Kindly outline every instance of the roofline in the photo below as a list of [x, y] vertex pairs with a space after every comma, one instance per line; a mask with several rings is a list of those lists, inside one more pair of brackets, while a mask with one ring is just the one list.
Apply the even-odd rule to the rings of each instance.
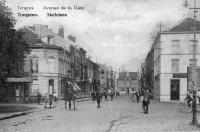
[[37, 49], [43, 49], [44, 48], [49, 49], [53, 49], [61, 51], [64, 49], [61, 47], [56, 46], [42, 45], [29, 45], [28, 48]]
[[[194, 31], [185, 31], [181, 32], [171, 31], [162, 31], [157, 33], [162, 34], [194, 34]], [[197, 34], [200, 34], [200, 31], [196, 31]]]

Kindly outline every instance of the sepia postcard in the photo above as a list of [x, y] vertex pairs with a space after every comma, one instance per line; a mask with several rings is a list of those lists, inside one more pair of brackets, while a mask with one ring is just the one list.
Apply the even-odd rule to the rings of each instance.
[[0, 0], [0, 132], [195, 132], [200, 131], [200, 40], [200, 0]]

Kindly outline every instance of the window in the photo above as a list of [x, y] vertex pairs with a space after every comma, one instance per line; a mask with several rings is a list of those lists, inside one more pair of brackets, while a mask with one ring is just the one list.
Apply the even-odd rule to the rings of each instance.
[[31, 73], [38, 73], [38, 58], [32, 58], [31, 61]]
[[172, 68], [172, 73], [178, 73], [179, 71], [179, 59], [173, 59], [171, 60]]
[[[194, 51], [193, 52], [194, 48], [193, 50], [194, 46], [194, 40], [190, 40], [189, 47], [189, 52], [191, 55]], [[198, 53], [198, 44], [196, 47], [196, 53]], [[198, 43], [198, 41], [195, 42]]]
[[[193, 59], [189, 59], [189, 65], [192, 66], [193, 64]], [[195, 59], [195, 63], [197, 64], [197, 59]]]
[[180, 53], [180, 40], [172, 40], [172, 53], [176, 54], [179, 53]]
[[[48, 70], [50, 73], [55, 72], [55, 59], [53, 58], [48, 58]], [[62, 61], [61, 60], [61, 62], [62, 62]], [[62, 66], [62, 63], [61, 64]]]

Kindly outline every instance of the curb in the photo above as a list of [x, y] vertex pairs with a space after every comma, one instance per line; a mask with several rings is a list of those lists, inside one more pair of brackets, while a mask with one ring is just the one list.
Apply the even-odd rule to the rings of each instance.
[[86, 98], [88, 99], [79, 100], [75, 100], [75, 102], [80, 102], [92, 100], [91, 98]]
[[45, 110], [44, 108], [42, 109], [36, 110], [26, 111], [28, 112], [23, 112], [15, 114], [11, 114], [11, 115], [0, 118], [0, 122], [2, 120], [9, 119], [21, 116], [24, 116], [28, 114], [40, 111]]
[[[3, 120], [9, 119], [21, 116], [26, 116], [24, 115], [30, 114], [35, 112], [44, 111], [42, 110], [47, 110], [50, 108], [40, 108], [42, 109], [38, 108], [38, 110], [31, 110], [26, 112], [22, 112], [14, 114], [13, 114], [0, 118], [0, 121]], [[74, 102], [80, 102], [92, 100], [91, 98], [86, 98], [88, 99], [77, 100]], [[51, 108], [51, 109], [56, 107], [57, 106]]]

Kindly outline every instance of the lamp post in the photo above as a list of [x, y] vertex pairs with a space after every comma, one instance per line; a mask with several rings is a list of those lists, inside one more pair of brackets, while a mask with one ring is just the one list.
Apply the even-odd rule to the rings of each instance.
[[196, 83], [195, 69], [197, 64], [195, 63], [197, 62], [196, 55], [197, 42], [196, 37], [196, 17], [197, 9], [200, 9], [200, 8], [196, 8], [196, 0], [194, 0], [194, 8], [189, 8], [194, 10], [194, 25], [193, 34], [194, 40], [192, 40], [193, 42], [193, 58], [192, 73], [192, 85], [193, 83], [192, 90], [193, 94], [192, 109], [192, 124], [196, 125], [198, 123], [197, 119], [197, 115], [196, 100], [196, 95], [197, 91], [195, 90], [197, 90]]

